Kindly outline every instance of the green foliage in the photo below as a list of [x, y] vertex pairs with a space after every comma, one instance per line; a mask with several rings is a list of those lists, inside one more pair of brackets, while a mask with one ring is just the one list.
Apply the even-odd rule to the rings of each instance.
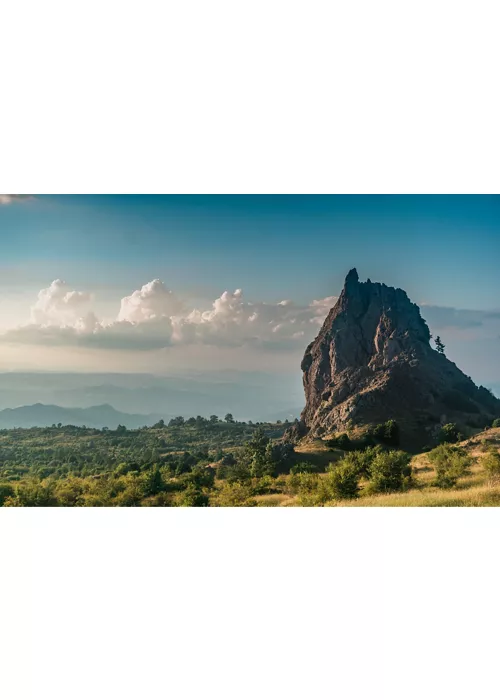
[[369, 478], [370, 476], [370, 468], [373, 461], [377, 455], [383, 451], [383, 448], [379, 445], [371, 446], [363, 450], [358, 450], [345, 455], [342, 461], [351, 465], [357, 472], [360, 477]]
[[9, 484], [0, 484], [0, 506], [3, 506], [6, 500], [11, 497], [14, 496], [14, 491], [13, 487]]
[[383, 493], [401, 491], [410, 486], [412, 472], [410, 463], [411, 457], [409, 454], [402, 451], [391, 450], [390, 452], [380, 451], [375, 454], [368, 468], [369, 474], [369, 482], [367, 491], [370, 493]]
[[441, 444], [427, 455], [436, 470], [436, 477], [433, 484], [441, 488], [453, 488], [457, 483], [458, 479], [463, 477], [469, 474], [472, 461], [466, 450], [459, 446], [447, 444]]
[[500, 455], [497, 450], [491, 450], [484, 456], [481, 462], [483, 467], [487, 473], [490, 480], [496, 482], [500, 481]]
[[500, 428], [500, 418], [496, 418], [498, 419], [493, 420], [492, 427], [495, 428]]
[[353, 460], [343, 458], [336, 464], [330, 465], [326, 479], [328, 487], [334, 499], [352, 499], [358, 497], [360, 474], [358, 466]]
[[436, 348], [437, 352], [444, 355], [445, 347], [445, 346], [441, 340], [440, 336], [436, 336], [435, 341]]
[[449, 423], [442, 426], [439, 434], [438, 439], [441, 444], [450, 443], [455, 443], [463, 440], [463, 437], [459, 431], [458, 426], [454, 423]]
[[256, 502], [253, 498], [254, 492], [250, 483], [232, 482], [225, 481], [213, 492], [210, 498], [210, 505], [218, 507], [240, 507], [255, 506]]
[[290, 474], [317, 473], [321, 470], [319, 466], [309, 462], [301, 462], [292, 466], [290, 470]]
[[209, 497], [200, 490], [196, 485], [191, 483], [187, 487], [187, 488], [179, 493], [174, 504], [177, 506], [184, 507], [204, 507], [209, 505]]
[[[135, 430], [101, 430], [62, 425], [44, 428], [0, 430], [0, 505], [11, 506], [160, 506], [192, 503], [206, 505], [208, 495], [215, 487], [216, 470], [206, 465], [217, 462], [230, 471], [228, 479], [239, 482], [250, 481], [249, 463], [245, 463], [243, 443], [253, 443], [262, 448], [265, 471], [273, 474], [293, 462], [293, 447], [275, 442], [284, 433], [286, 427], [262, 422], [259, 427], [260, 437], [254, 438], [257, 427], [237, 422], [230, 423], [197, 417], [186, 420], [179, 416], [166, 426], [160, 422], [154, 427]], [[186, 498], [180, 495], [187, 490]]]
[[392, 446], [398, 446], [400, 443], [400, 430], [398, 425], [395, 420], [391, 419], [384, 423], [379, 424], [372, 429], [371, 436], [383, 443]]
[[240, 456], [240, 460], [248, 469], [250, 476], [258, 478], [267, 475], [276, 475], [283, 471], [288, 470], [293, 460], [293, 446], [289, 443], [285, 443], [273, 444], [270, 439], [264, 432], [261, 427], [258, 427], [249, 441], [245, 443], [244, 447]]
[[55, 495], [55, 485], [53, 481], [47, 480], [41, 481], [33, 478], [27, 479], [14, 487], [14, 495], [5, 499], [4, 506], [39, 507], [48, 507], [58, 505]]

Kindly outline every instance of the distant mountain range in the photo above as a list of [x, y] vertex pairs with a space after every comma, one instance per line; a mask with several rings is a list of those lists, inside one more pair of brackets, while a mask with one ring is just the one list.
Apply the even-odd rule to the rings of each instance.
[[0, 411], [0, 429], [40, 427], [48, 427], [54, 424], [85, 426], [93, 428], [100, 428], [107, 427], [115, 430], [120, 423], [130, 429], [153, 425], [160, 420], [161, 416], [153, 414], [146, 415], [125, 413], [118, 411], [108, 404], [104, 404], [85, 408], [69, 408], [38, 403], [30, 406], [22, 406], [14, 409], [8, 408]]
[[258, 421], [284, 419], [292, 420], [299, 415], [304, 403], [304, 395], [299, 373], [236, 372], [230, 370], [223, 372], [192, 372], [188, 375], [156, 376], [148, 374], [91, 373], [0, 373], [0, 409], [29, 406], [38, 403], [72, 409], [76, 407], [93, 409], [106, 403], [121, 412], [129, 414], [157, 414], [166, 421], [175, 416], [181, 415], [185, 417], [233, 414], [236, 419]]

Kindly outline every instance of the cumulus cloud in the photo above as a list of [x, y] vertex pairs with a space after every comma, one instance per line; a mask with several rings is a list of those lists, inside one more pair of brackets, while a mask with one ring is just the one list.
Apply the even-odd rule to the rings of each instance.
[[314, 302], [306, 306], [300, 306], [288, 299], [276, 303], [250, 302], [245, 300], [241, 288], [231, 293], [226, 291], [213, 302], [211, 309], [206, 311], [194, 310], [182, 321], [177, 320], [176, 335], [186, 342], [201, 342], [217, 345], [231, 345], [260, 344], [264, 346], [292, 345], [304, 337], [309, 337], [313, 331], [310, 323], [322, 323], [330, 307], [335, 302], [333, 297]]
[[46, 325], [67, 326], [80, 322], [82, 307], [92, 299], [89, 294], [83, 292], [72, 290], [65, 281], [58, 279], [52, 282], [48, 288], [41, 290], [38, 294], [37, 301], [31, 308], [31, 317], [33, 324]]
[[169, 317], [179, 314], [183, 311], [183, 305], [171, 290], [167, 289], [163, 282], [158, 279], [156, 279], [144, 285], [140, 290], [134, 291], [131, 295], [123, 298], [118, 316], [118, 321], [128, 321], [134, 323], [140, 323], [148, 320]]
[[32, 198], [32, 195], [18, 194], [0, 194], [0, 205], [7, 205], [17, 201], [20, 201]]
[[[155, 279], [121, 299], [115, 320], [106, 322], [98, 318], [90, 307], [91, 295], [85, 292], [73, 290], [64, 280], [57, 279], [39, 293], [31, 309], [31, 323], [4, 332], [1, 338], [4, 342], [47, 345], [73, 346], [131, 350], [155, 350], [175, 346], [256, 347], [268, 350], [284, 350], [304, 348], [316, 335], [319, 327], [336, 301], [336, 297], [328, 297], [299, 305], [290, 299], [276, 302], [253, 302], [246, 299], [241, 289], [226, 291], [204, 308], [189, 309], [162, 281]], [[433, 332], [442, 332], [446, 329], [471, 332], [497, 336], [499, 312], [474, 311], [427, 305], [422, 305], [422, 313], [429, 323]]]
[[178, 297], [159, 280], [154, 280], [122, 299], [116, 320], [108, 323], [99, 320], [92, 311], [84, 311], [91, 295], [73, 290], [63, 280], [55, 280], [49, 287], [40, 291], [36, 302], [31, 309], [31, 323], [8, 331], [3, 336], [3, 340], [9, 342], [61, 345], [81, 345], [98, 347], [151, 350], [176, 345], [189, 345], [200, 344], [231, 347], [255, 345], [268, 349], [280, 349], [300, 347], [313, 338], [336, 298], [330, 297], [301, 306], [290, 300], [270, 303], [246, 301], [241, 289], [221, 294], [208, 309], [195, 309], [188, 311]]

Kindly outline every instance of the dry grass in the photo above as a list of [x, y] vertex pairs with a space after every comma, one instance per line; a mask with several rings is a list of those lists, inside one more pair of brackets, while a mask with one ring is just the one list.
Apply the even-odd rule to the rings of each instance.
[[[475, 460], [469, 475], [460, 480], [454, 489], [441, 489], [432, 485], [436, 475], [426, 453], [415, 455], [412, 460], [413, 473], [415, 478], [415, 488], [401, 493], [370, 495], [363, 495], [363, 488], [359, 498], [351, 501], [338, 501], [327, 503], [326, 506], [360, 507], [500, 507], [500, 483], [491, 483], [481, 463], [482, 457], [492, 448], [500, 451], [500, 429], [496, 428], [484, 431], [460, 443]], [[323, 456], [328, 455], [328, 463], [339, 457], [335, 453], [326, 450], [323, 445], [317, 446], [315, 442], [300, 447], [300, 451], [306, 453], [309, 461], [314, 453]], [[299, 505], [296, 498], [284, 500], [280, 505]]]
[[363, 497], [353, 501], [337, 502], [326, 505], [353, 507], [484, 507], [500, 506], [500, 485], [492, 486], [485, 484], [481, 486], [474, 486], [470, 488], [461, 488], [446, 490], [431, 487], [423, 489], [414, 489], [407, 492]]

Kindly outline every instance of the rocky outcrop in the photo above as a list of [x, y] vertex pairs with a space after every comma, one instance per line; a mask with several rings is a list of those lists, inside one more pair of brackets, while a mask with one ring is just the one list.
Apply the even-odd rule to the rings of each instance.
[[328, 315], [317, 337], [307, 348], [301, 364], [306, 401], [299, 425], [296, 429], [297, 435], [323, 436], [357, 427], [362, 428], [394, 418], [400, 425], [404, 442], [422, 445], [429, 442], [429, 436], [442, 422], [452, 422], [481, 428], [500, 414], [500, 401], [482, 387], [478, 388], [455, 364], [431, 347], [429, 329], [416, 304], [412, 303], [404, 291], [371, 281], [361, 282], [354, 268], [347, 275], [342, 293]]

